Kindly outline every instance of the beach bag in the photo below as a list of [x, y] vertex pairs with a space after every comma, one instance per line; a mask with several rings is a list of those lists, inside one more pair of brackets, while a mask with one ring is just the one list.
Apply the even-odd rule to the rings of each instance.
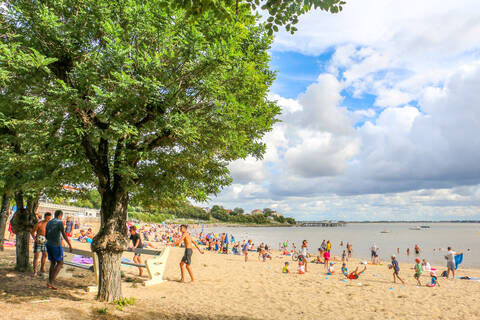
[[443, 271], [441, 275], [443, 277], [447, 277], [448, 273], [447, 271]]

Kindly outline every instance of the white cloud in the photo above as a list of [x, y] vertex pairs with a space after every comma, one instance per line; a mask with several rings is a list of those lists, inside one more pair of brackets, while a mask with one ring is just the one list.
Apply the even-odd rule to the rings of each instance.
[[480, 20], [477, 15], [480, 10], [480, 2], [474, 0], [462, 1], [461, 5], [447, 0], [399, 1], [391, 0], [348, 1], [342, 12], [334, 15], [318, 11], [314, 11], [301, 17], [297, 33], [293, 36], [285, 32], [278, 33], [273, 50], [289, 50], [317, 56], [330, 48], [336, 48], [331, 63], [326, 70], [335, 75], [341, 74], [346, 87], [350, 87], [356, 97], [361, 97], [364, 92], [377, 95], [376, 105], [382, 107], [399, 106], [417, 98], [422, 88], [440, 82], [461, 64], [470, 63], [476, 59], [474, 52], [480, 48], [477, 38], [480, 31]]
[[[450, 1], [423, 1], [365, 0], [348, 2], [341, 14], [333, 15], [317, 12], [302, 17], [298, 32], [293, 36], [280, 33], [276, 39], [273, 50], [291, 50], [316, 56], [333, 47], [334, 52], [322, 75], [295, 99], [282, 98], [281, 91], [271, 95], [283, 108], [282, 121], [264, 138], [268, 146], [264, 161], [245, 160], [233, 163], [230, 167], [236, 183], [224, 191], [215, 201], [231, 207], [242, 206], [249, 209], [271, 207], [302, 219], [338, 218], [343, 219], [429, 219], [480, 218], [480, 58], [480, 45], [477, 40], [480, 29], [480, 1], [463, 1], [461, 5]], [[344, 96], [349, 95], [361, 99], [366, 94], [374, 95], [375, 103], [362, 108], [350, 110], [343, 106]]]

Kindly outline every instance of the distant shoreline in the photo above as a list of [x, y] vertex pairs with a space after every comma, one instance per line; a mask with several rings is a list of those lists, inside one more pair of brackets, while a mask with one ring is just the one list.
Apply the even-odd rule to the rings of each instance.
[[[402, 223], [419, 225], [424, 224], [452, 223], [475, 223], [480, 224], [480, 220], [455, 220], [453, 221], [338, 221], [347, 224], [398, 224]], [[270, 227], [268, 228], [277, 227], [305, 227], [298, 224], [294, 225], [278, 224], [243, 224], [225, 223], [227, 224], [219, 223], [204, 223], [205, 227]], [[335, 227], [320, 227], [323, 228], [337, 228]], [[310, 222], [308, 221], [301, 221], [304, 222]]]
[[454, 220], [450, 221], [343, 221], [346, 223], [414, 223], [418, 224], [429, 223], [480, 223], [480, 220]]

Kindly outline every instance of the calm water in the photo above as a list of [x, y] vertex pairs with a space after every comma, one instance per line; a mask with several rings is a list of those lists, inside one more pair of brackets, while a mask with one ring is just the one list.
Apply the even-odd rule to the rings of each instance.
[[[353, 243], [353, 256], [357, 258], [370, 258], [370, 248], [374, 242], [380, 248], [379, 255], [382, 260], [389, 259], [391, 254], [396, 254], [401, 262], [413, 262], [415, 257], [413, 248], [417, 243], [422, 250], [420, 256], [425, 258], [433, 265], [441, 265], [445, 264], [446, 247], [451, 245], [455, 252], [465, 252], [462, 267], [480, 267], [480, 223], [426, 223], [421, 225], [429, 225], [430, 229], [414, 230], [409, 229], [419, 224], [411, 223], [394, 223], [390, 224], [370, 223], [362, 223], [360, 224], [348, 224], [344, 227], [281, 227], [277, 228], [269, 227], [226, 227], [206, 228], [205, 232], [227, 232], [230, 236], [232, 233], [237, 240], [252, 239], [256, 245], [262, 242], [269, 244], [273, 249], [278, 249], [280, 243], [286, 240], [293, 242], [299, 247], [303, 239], [308, 240], [310, 253], [317, 253], [323, 239], [331, 241], [333, 254], [340, 256], [344, 248], [340, 247], [340, 241]], [[409, 246], [410, 256], [406, 256], [406, 250]], [[392, 231], [389, 233], [380, 233], [384, 230]], [[397, 254], [397, 248], [400, 248], [400, 254]]]

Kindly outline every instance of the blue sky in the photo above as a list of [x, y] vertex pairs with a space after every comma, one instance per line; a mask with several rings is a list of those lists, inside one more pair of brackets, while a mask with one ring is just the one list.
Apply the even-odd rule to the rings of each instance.
[[402, 1], [386, 0], [365, 0], [361, 2], [348, 2], [341, 14], [333, 15], [323, 12], [313, 12], [301, 17], [297, 32], [293, 36], [284, 32], [276, 34], [271, 54], [273, 70], [278, 70], [277, 79], [271, 89], [270, 98], [276, 100], [283, 108], [281, 120], [264, 138], [267, 150], [263, 160], [248, 158], [235, 161], [229, 166], [234, 182], [208, 204], [221, 204], [228, 208], [242, 207], [248, 210], [270, 207], [299, 219], [390, 220], [430, 219], [435, 220], [480, 219], [480, 122], [480, 45], [477, 38], [480, 33], [480, 1], [464, 0], [461, 7], [447, 0]]
[[278, 71], [276, 80], [271, 89], [272, 92], [281, 92], [283, 97], [288, 98], [296, 98], [300, 93], [304, 92], [309, 85], [315, 81], [319, 74], [325, 71], [325, 65], [331, 58], [333, 51], [328, 49], [326, 53], [316, 56], [311, 56], [296, 52], [290, 51], [275, 51], [271, 52], [271, 65], [272, 69]]

